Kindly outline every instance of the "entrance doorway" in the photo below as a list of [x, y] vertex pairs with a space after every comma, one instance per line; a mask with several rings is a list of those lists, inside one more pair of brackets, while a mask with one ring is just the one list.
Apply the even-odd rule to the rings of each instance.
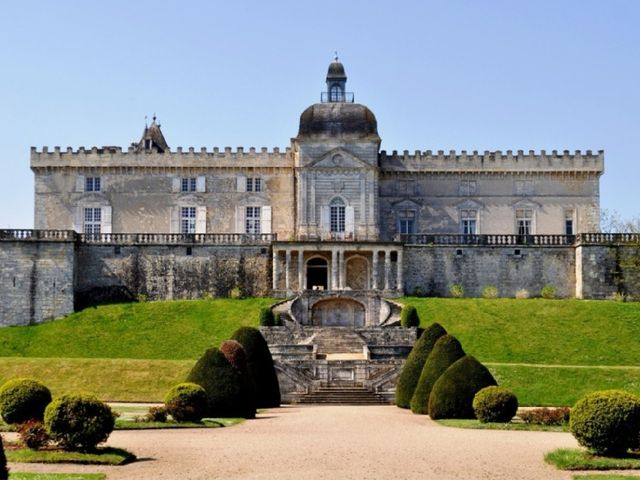
[[307, 262], [306, 283], [307, 289], [313, 289], [328, 290], [328, 263], [326, 259], [320, 257], [310, 258]]

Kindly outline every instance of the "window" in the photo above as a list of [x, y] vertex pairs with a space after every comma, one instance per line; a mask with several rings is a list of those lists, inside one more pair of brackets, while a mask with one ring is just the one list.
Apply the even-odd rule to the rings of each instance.
[[196, 233], [196, 207], [182, 207], [180, 211], [181, 212], [180, 219], [180, 232], [183, 234], [191, 234]]
[[333, 233], [341, 233], [345, 232], [345, 207], [344, 202], [338, 198], [331, 201], [330, 208], [330, 231]]
[[85, 191], [88, 192], [100, 192], [101, 190], [101, 178], [99, 177], [86, 177], [85, 182]]
[[341, 87], [337, 85], [333, 85], [330, 89], [330, 101], [333, 102], [340, 102], [344, 100], [344, 93]]
[[246, 207], [245, 218], [245, 232], [248, 234], [261, 234], [261, 207]]
[[531, 235], [533, 232], [532, 223], [533, 215], [533, 211], [529, 209], [516, 209], [516, 226], [518, 235]]
[[462, 196], [468, 196], [475, 195], [477, 190], [477, 185], [475, 180], [461, 180], [459, 187], [459, 194]]
[[572, 210], [566, 210], [565, 212], [564, 225], [564, 234], [567, 235], [574, 235], [574, 211]]
[[100, 207], [95, 208], [92, 207], [88, 208], [84, 208], [84, 230], [85, 235], [94, 237], [99, 236], [101, 232], [102, 213]]
[[187, 178], [182, 178], [181, 181], [181, 191], [184, 192], [195, 192], [197, 188], [197, 181], [196, 177], [189, 177]]
[[262, 190], [262, 185], [261, 178], [255, 177], [256, 178], [248, 177], [246, 179], [246, 191], [249, 192], [261, 192]]
[[145, 148], [146, 150], [150, 150], [152, 146], [152, 140], [150, 139], [145, 139], [144, 142]]
[[461, 233], [464, 235], [477, 235], [477, 210], [469, 210], [465, 209], [460, 211]]
[[515, 183], [515, 191], [516, 195], [532, 195], [534, 192], [534, 182], [530, 180], [516, 180]]
[[399, 234], [411, 234], [415, 233], [416, 229], [416, 214], [415, 210], [406, 209], [400, 211], [398, 216], [399, 220]]

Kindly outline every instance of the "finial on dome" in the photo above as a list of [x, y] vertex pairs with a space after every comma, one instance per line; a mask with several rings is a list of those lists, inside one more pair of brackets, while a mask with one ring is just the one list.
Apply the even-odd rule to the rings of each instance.
[[334, 61], [337, 62], [339, 61], [338, 52], [336, 51], [334, 51]]

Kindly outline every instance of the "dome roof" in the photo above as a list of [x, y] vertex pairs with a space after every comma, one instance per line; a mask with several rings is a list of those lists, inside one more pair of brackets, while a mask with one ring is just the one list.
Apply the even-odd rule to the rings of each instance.
[[301, 114], [298, 137], [319, 136], [339, 136], [344, 135], [359, 138], [363, 138], [373, 136], [378, 137], [377, 126], [377, 121], [372, 111], [363, 105], [354, 103], [335, 102], [333, 103], [321, 103], [310, 106]]
[[343, 64], [336, 60], [330, 64], [328, 70], [327, 76], [327, 80], [338, 80], [347, 78], [345, 72]]

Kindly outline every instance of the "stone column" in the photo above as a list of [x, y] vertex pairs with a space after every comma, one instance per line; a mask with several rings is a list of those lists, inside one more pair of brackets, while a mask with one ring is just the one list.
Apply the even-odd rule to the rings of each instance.
[[397, 252], [397, 278], [396, 276], [397, 283], [396, 288], [399, 293], [402, 294], [404, 290], [403, 285], [403, 249], [399, 249]]
[[331, 271], [332, 275], [331, 276], [331, 283], [330, 290], [338, 290], [338, 254], [337, 250], [332, 250]]
[[345, 273], [346, 267], [344, 259], [344, 253], [346, 252], [338, 250], [339, 260], [339, 268], [338, 272], [339, 282], [339, 289], [342, 289], [341, 290], [345, 288]]
[[290, 274], [291, 254], [291, 250], [286, 249], [288, 250], [285, 250], [285, 288], [288, 293], [290, 290]]
[[298, 289], [301, 291], [305, 289], [305, 285], [304, 284], [305, 280], [304, 269], [304, 252], [302, 249], [298, 250]]
[[272, 287], [274, 291], [278, 289], [279, 262], [279, 251], [273, 248], [272, 257]]
[[372, 260], [372, 289], [377, 290], [378, 288], [378, 262], [379, 252], [376, 250], [373, 251]]
[[391, 254], [390, 250], [385, 250], [385, 254], [384, 277], [384, 289], [386, 290], [390, 290], [390, 284], [391, 262]]

